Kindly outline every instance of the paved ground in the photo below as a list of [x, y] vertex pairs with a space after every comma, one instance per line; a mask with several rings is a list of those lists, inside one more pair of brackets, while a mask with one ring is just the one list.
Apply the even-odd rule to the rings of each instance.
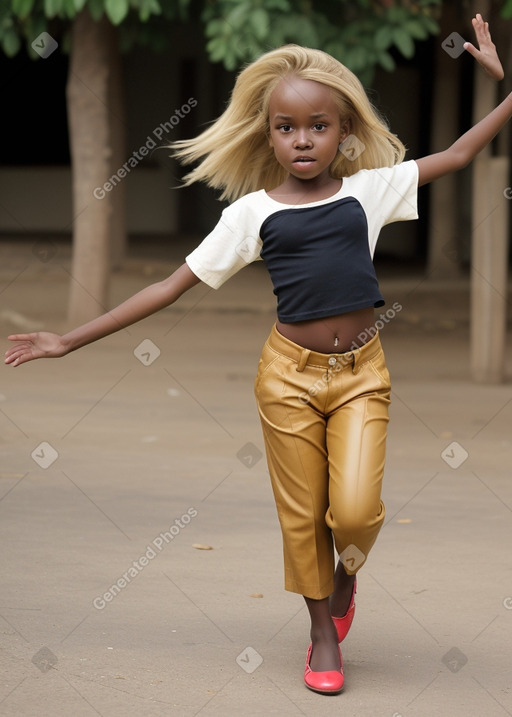
[[[0, 382], [0, 527], [2, 544], [0, 608], [1, 644], [0, 712], [4, 717], [23, 715], [229, 717], [233, 715], [404, 717], [512, 715], [510, 668], [512, 629], [512, 490], [509, 473], [512, 455], [512, 337], [509, 331], [506, 383], [493, 386], [472, 383], [469, 370], [468, 285], [464, 278], [446, 285], [423, 280], [421, 275], [383, 276], [381, 284], [390, 307], [397, 300], [403, 307], [381, 332], [394, 387], [384, 494], [388, 518], [359, 580], [356, 620], [343, 649], [347, 687], [342, 695], [328, 698], [310, 693], [301, 682], [309, 625], [301, 597], [283, 591], [280, 535], [267, 473], [252, 387], [259, 350], [273, 322], [273, 294], [261, 266], [248, 267], [217, 293], [198, 286], [175, 307], [59, 361], [41, 361], [18, 368], [2, 367]], [[0, 328], [3, 335], [30, 326], [61, 330], [68, 289], [68, 257], [63, 247], [49, 258], [26, 243], [0, 246]], [[171, 270], [182, 257], [168, 251], [160, 261], [156, 253], [134, 258], [114, 277], [112, 297], [116, 302]]]

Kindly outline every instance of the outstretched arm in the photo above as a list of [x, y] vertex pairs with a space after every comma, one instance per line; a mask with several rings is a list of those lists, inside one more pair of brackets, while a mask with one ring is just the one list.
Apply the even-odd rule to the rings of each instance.
[[[505, 99], [500, 105], [458, 139], [446, 150], [416, 160], [419, 168], [419, 186], [423, 185], [452, 172], [464, 168], [486, 147], [512, 117], [512, 92]], [[466, 43], [465, 47], [493, 79], [503, 79], [503, 69], [490, 35], [488, 27], [488, 23], [484, 22], [480, 15], [476, 15], [472, 22], [480, 49], [475, 48], [471, 43]]]
[[512, 93], [510, 93], [501, 104], [496, 107], [491, 113], [465, 133], [446, 150], [416, 160], [419, 168], [419, 187], [445, 175], [463, 168], [469, 164], [493, 139], [512, 117]]
[[62, 336], [47, 332], [9, 335], [8, 339], [16, 343], [5, 352], [5, 363], [15, 366], [39, 358], [61, 357], [85, 345], [107, 336], [141, 320], [171, 304], [190, 288], [199, 283], [199, 279], [189, 268], [186, 262], [166, 279], [148, 286], [109, 312], [81, 326]]

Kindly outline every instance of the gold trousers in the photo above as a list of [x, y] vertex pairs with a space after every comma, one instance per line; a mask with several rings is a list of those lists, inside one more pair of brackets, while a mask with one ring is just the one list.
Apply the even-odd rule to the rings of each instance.
[[285, 589], [315, 599], [325, 598], [332, 593], [335, 564], [334, 547], [348, 574], [355, 574], [364, 563], [384, 521], [385, 509], [381, 496], [391, 385], [378, 333], [363, 347], [341, 354], [324, 354], [305, 349], [282, 336], [275, 325], [263, 347], [254, 388], [262, 426], [269, 471], [283, 538]]

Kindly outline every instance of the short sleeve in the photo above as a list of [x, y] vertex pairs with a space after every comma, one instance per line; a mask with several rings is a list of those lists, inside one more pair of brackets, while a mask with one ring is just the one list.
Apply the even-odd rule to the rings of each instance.
[[203, 240], [185, 259], [186, 263], [194, 274], [202, 281], [212, 288], [217, 289], [236, 273], [253, 261], [260, 259], [261, 241], [258, 235], [259, 225], [249, 202], [244, 202], [242, 197], [224, 210], [216, 226]]
[[381, 168], [375, 171], [381, 180], [381, 186], [379, 194], [379, 199], [386, 212], [386, 219], [385, 224], [397, 221], [413, 220], [418, 218], [417, 203], [419, 172], [417, 163], [412, 159], [390, 168]]
[[371, 252], [374, 252], [380, 230], [384, 226], [391, 223], [418, 219], [418, 190], [419, 172], [417, 164], [413, 159], [390, 167], [383, 167], [368, 171], [372, 174], [368, 187], [369, 192], [366, 196], [368, 203], [368, 216], [371, 217], [369, 237]]

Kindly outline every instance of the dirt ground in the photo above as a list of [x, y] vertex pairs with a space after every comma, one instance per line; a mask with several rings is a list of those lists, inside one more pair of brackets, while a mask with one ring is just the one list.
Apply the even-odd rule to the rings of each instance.
[[[355, 622], [343, 648], [346, 685], [342, 695], [327, 698], [306, 690], [302, 678], [308, 638], [308, 619], [302, 597], [284, 591], [280, 533], [270, 488], [252, 387], [259, 352], [274, 320], [274, 296], [262, 265], [250, 265], [216, 293], [199, 284], [176, 305], [132, 327], [57, 361], [38, 361], [15, 369], [2, 365], [0, 384], [0, 534], [2, 539], [0, 605], [1, 646], [0, 714], [5, 717], [24, 715], [224, 717], [234, 715], [405, 717], [511, 716], [510, 645], [512, 641], [512, 483], [512, 331], [508, 331], [505, 382], [497, 385], [476, 384], [471, 377], [469, 358], [469, 285], [466, 276], [443, 284], [417, 270], [383, 271], [381, 286], [389, 307], [401, 305], [380, 333], [394, 384], [384, 494], [387, 512], [385, 525], [360, 575]], [[8, 333], [40, 328], [62, 331], [69, 288], [69, 253], [65, 244], [20, 241], [0, 243], [0, 327], [4, 352]], [[138, 248], [112, 280], [112, 304], [166, 275], [183, 260], [186, 246]]]

